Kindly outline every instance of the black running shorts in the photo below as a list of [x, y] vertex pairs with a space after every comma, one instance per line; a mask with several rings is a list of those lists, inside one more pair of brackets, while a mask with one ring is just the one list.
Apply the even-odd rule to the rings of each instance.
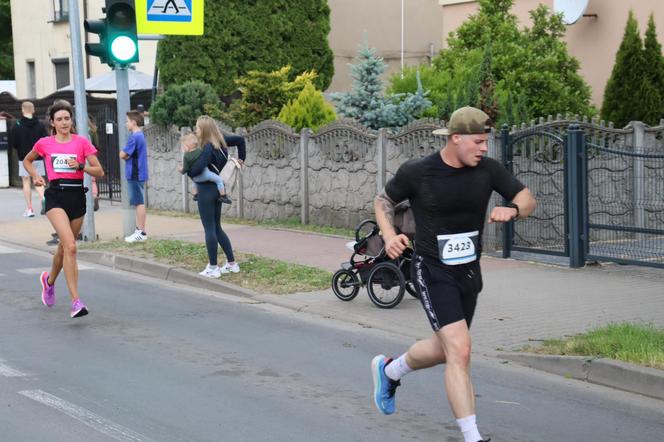
[[465, 319], [469, 328], [474, 314], [478, 295], [482, 289], [483, 284], [478, 260], [470, 263], [453, 266], [444, 265], [435, 259], [414, 254], [412, 261], [412, 273], [415, 284], [420, 295], [420, 300], [434, 331], [437, 331], [446, 325]]
[[64, 210], [70, 221], [84, 216], [86, 212], [86, 195], [83, 187], [63, 190], [50, 187], [45, 190], [45, 208], [46, 212], [55, 208], [60, 208]]

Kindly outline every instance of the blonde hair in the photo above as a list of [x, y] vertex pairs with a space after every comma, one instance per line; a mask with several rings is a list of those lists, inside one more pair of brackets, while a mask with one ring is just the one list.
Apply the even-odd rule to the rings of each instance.
[[221, 149], [222, 146], [227, 149], [227, 145], [224, 138], [215, 121], [209, 115], [202, 115], [197, 120], [196, 125], [199, 129], [198, 138], [200, 142], [201, 146], [203, 146], [208, 143], [212, 144], [217, 149]]
[[194, 133], [190, 132], [181, 136], [180, 141], [181, 144], [192, 144], [197, 145], [198, 143], [198, 138]]

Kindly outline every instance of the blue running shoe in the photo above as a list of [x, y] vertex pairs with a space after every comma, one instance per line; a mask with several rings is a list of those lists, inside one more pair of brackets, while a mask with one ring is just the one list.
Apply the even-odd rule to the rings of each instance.
[[400, 381], [393, 381], [385, 374], [384, 369], [386, 365], [390, 363], [393, 360], [383, 355], [379, 355], [374, 357], [371, 363], [371, 367], [374, 386], [374, 402], [379, 411], [386, 415], [391, 414], [395, 412], [395, 396], [396, 388], [400, 385]]

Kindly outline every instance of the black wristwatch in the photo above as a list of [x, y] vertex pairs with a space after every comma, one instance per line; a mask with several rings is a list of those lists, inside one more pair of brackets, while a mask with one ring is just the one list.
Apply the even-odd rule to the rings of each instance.
[[78, 170], [83, 171], [85, 166], [85, 163], [79, 163], [78, 168], [77, 166]]
[[518, 218], [520, 213], [519, 206], [512, 202], [509, 202], [505, 203], [504, 207], [512, 208], [516, 210], [516, 215], [512, 218], [513, 220]]

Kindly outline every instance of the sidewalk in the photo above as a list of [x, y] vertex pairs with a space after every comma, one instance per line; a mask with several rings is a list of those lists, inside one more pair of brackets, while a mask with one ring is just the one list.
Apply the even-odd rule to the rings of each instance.
[[[480, 296], [472, 330], [474, 351], [495, 356], [497, 350], [511, 350], [540, 340], [578, 333], [592, 327], [616, 321], [646, 321], [664, 327], [664, 271], [643, 267], [610, 265], [572, 269], [483, 256], [484, 289]], [[370, 302], [364, 288], [352, 302], [341, 302], [329, 289], [321, 292], [286, 295], [259, 295], [260, 300], [320, 315], [362, 324], [368, 327], [393, 331], [417, 339], [430, 335], [431, 331], [419, 302], [407, 295], [399, 306], [391, 310], [377, 309]], [[322, 268], [332, 272], [338, 269], [340, 263], [347, 260], [350, 254], [345, 247], [346, 239], [258, 227], [224, 224], [222, 214], [222, 224], [236, 250]], [[23, 210], [20, 190], [0, 190], [3, 211], [0, 215], [0, 240], [46, 250], [45, 241], [50, 238], [51, 227], [43, 216], [28, 220], [21, 217]], [[190, 218], [149, 215], [147, 229], [151, 238], [166, 238], [197, 242], [204, 242], [200, 220]], [[121, 236], [122, 214], [119, 205], [112, 206], [102, 201], [102, 207], [95, 215], [96, 232], [103, 241]]]

